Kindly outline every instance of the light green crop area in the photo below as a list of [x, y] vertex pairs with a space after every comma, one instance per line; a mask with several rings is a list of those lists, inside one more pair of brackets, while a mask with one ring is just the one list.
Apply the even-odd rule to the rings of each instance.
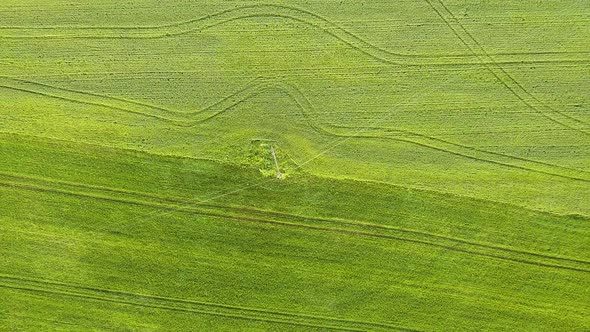
[[[590, 8], [585, 0], [548, 1], [446, 0], [365, 1], [127, 1], [4, 0], [0, 4], [0, 331], [584, 331], [590, 329]], [[273, 152], [282, 176], [278, 180]]]

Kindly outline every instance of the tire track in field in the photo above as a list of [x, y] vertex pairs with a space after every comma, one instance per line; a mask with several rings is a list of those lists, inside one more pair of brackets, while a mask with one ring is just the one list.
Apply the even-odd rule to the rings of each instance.
[[[481, 149], [467, 146], [422, 134], [398, 129], [385, 131], [376, 135], [370, 135], [354, 133], [336, 133], [316, 125], [312, 127], [321, 133], [331, 136], [345, 138], [389, 139], [413, 144], [477, 161], [518, 169], [524, 171], [536, 172], [541, 174], [560, 177], [571, 180], [586, 182], [590, 182], [587, 171], [532, 160], [520, 157], [516, 157], [498, 152], [491, 152]], [[301, 90], [292, 84], [281, 83], [280, 85], [288, 95], [292, 97], [293, 101], [301, 108], [303, 116], [309, 117], [308, 113], [317, 113], [313, 105]], [[400, 132], [407, 137], [398, 137]], [[570, 174], [562, 174], [563, 170]], [[501, 156], [501, 160], [496, 159]], [[339, 127], [332, 126], [334, 129]], [[392, 133], [399, 133], [396, 135]]]
[[275, 323], [296, 326], [323, 328], [332, 330], [353, 331], [393, 330], [398, 331], [417, 331], [411, 329], [403, 328], [383, 323], [369, 322], [296, 313], [283, 312], [271, 310], [205, 302], [133, 293], [107, 289], [42, 280], [25, 278], [9, 275], [0, 275], [0, 287], [21, 291], [81, 298], [83, 299], [160, 309], [182, 312], [191, 312], [222, 317]]
[[[266, 17], [287, 19], [302, 23], [331, 36], [350, 47], [377, 61], [388, 64], [409, 65], [466, 65], [481, 64], [480, 56], [471, 54], [457, 55], [419, 55], [398, 53], [377, 46], [340, 26], [329, 19], [304, 9], [284, 5], [268, 4], [256, 4], [222, 10], [215, 13], [182, 22], [156, 26], [107, 26], [103, 27], [89, 26], [82, 27], [68, 26], [22, 27], [0, 27], [1, 34], [0, 38], [16, 38], [21, 39], [36, 38], [111, 39], [156, 39], [182, 35], [193, 32], [200, 32], [216, 26], [244, 19]], [[527, 54], [541, 59], [518, 60], [510, 59], [505, 62], [526, 64], [553, 62], [557, 63], [572, 62], [579, 62], [588, 63], [589, 59], [556, 59], [552, 56], [556, 53], [539, 52]]]
[[[30, 322], [37, 321], [47, 322], [48, 323], [68, 326], [71, 327], [75, 326], [79, 328], [85, 328], [90, 331], [91, 327], [87, 325], [83, 325], [78, 323], [74, 323], [66, 321], [62, 321], [50, 319], [46, 319], [38, 317], [32, 316], [22, 315], [9, 313], [5, 315], [7, 316], [5, 317], [15, 317], [22, 320], [26, 320]], [[5, 318], [0, 316], [0, 321], [1, 321], [7, 318]]]
[[[479, 294], [479, 295], [469, 292], [462, 292], [462, 288], [432, 287], [424, 287], [427, 286], [433, 286], [431, 285], [424, 285], [411, 283], [405, 286], [422, 290], [426, 290], [430, 292], [435, 292], [439, 294], [444, 294], [451, 297], [465, 298], [478, 299], [483, 300], [485, 297], [485, 301], [489, 303], [500, 304], [509, 302], [511, 307], [514, 305], [524, 308], [525, 310], [529, 310], [532, 308], [546, 308], [550, 307], [549, 303], [545, 306], [542, 305], [538, 307], [537, 306], [525, 301], [524, 302], [512, 297], [508, 297], [496, 294]], [[16, 280], [24, 279], [28, 278], [23, 278], [13, 275], [4, 275], [0, 274], [0, 287], [2, 287], [2, 277], [10, 277]], [[260, 310], [265, 311], [269, 309], [258, 308], [253, 310]], [[27, 279], [29, 280], [46, 281], [42, 279]], [[574, 307], [567, 310], [577, 311]], [[54, 282], [53, 283], [62, 284], [64, 283]], [[294, 314], [297, 315], [306, 315], [304, 314]], [[284, 313], [290, 315], [293, 313]], [[227, 305], [219, 305], [223, 307]], [[376, 325], [380, 323], [372, 323]], [[400, 329], [401, 330], [408, 330], [406, 329]], [[84, 285], [78, 285], [84, 287]], [[580, 315], [580, 312], [576, 313]], [[327, 317], [325, 316], [320, 318]]]
[[[208, 158], [200, 158], [189, 156], [178, 155], [160, 154], [145, 150], [141, 150], [107, 145], [69, 140], [52, 137], [0, 131], [0, 135], [5, 135], [21, 137], [38, 140], [61, 142], [72, 144], [83, 145], [115, 151], [123, 152], [133, 154], [138, 154], [160, 158], [176, 158], [219, 163], [221, 161]], [[536, 213], [550, 215], [558, 217], [567, 217], [567, 215], [533, 208], [510, 203], [497, 201], [489, 199], [461, 195], [454, 193], [422, 188], [405, 186], [384, 182], [362, 179], [352, 179], [355, 181], [374, 183], [406, 189], [439, 195], [444, 195], [462, 199], [472, 200], [492, 204], [507, 206]], [[94, 189], [101, 189], [102, 187], [78, 183], [70, 183], [63, 181], [56, 181], [60, 183], [71, 184]], [[27, 178], [33, 180], [40, 180], [52, 182], [52, 180], [29, 177], [24, 176], [23, 178]], [[0, 175], [18, 177], [16, 174], [10, 173], [0, 172]], [[141, 194], [142, 193], [119, 189], [115, 189], [120, 192], [124, 192]], [[201, 200], [195, 199], [196, 201], [191, 203], [208, 204]], [[358, 127], [344, 127], [353, 129]]]
[[559, 125], [590, 136], [590, 131], [588, 131], [590, 124], [560, 111], [546, 104], [541, 101], [527, 90], [490, 56], [482, 45], [465, 27], [454, 15], [444, 3], [442, 0], [425, 0], [436, 13], [445, 23], [449, 27], [453, 33], [466, 47], [472, 54], [481, 60], [481, 62], [490, 73], [509, 91], [523, 103], [542, 116]]
[[[496, 294], [490, 294], [465, 292], [459, 287], [441, 287], [430, 284], [412, 283], [408, 284], [404, 283], [405, 287], [422, 290], [438, 294], [443, 294], [450, 297], [475, 299], [482, 300], [491, 304], [497, 305], [498, 304], [506, 305], [506, 303], [510, 303], [510, 307], [517, 306], [526, 310], [535, 309], [546, 309], [551, 307], [551, 304], [542, 304], [536, 303], [534, 304], [518, 298]], [[13, 232], [21, 234], [26, 234], [26, 237], [22, 238], [25, 241], [36, 240], [43, 241], [39, 237], [54, 238], [55, 234], [39, 233], [20, 230], [5, 229], [2, 231]], [[76, 238], [76, 242], [84, 243], [88, 244], [95, 243], [93, 239], [81, 238]], [[133, 248], [145, 251], [147, 250], [144, 245], [138, 245]], [[576, 308], [567, 308], [571, 312], [575, 312], [579, 315], [582, 313]]]
[[67, 182], [58, 180], [32, 177], [20, 174], [15, 174], [0, 172], [0, 182], [2, 178], [12, 180], [23, 180], [30, 184], [49, 187], [56, 189], [63, 188], [61, 189], [75, 194], [75, 189], [82, 189], [89, 190], [95, 194], [103, 192], [107, 195], [127, 195], [135, 199], [151, 201], [162, 202], [167, 205], [173, 204], [177, 204], [181, 206], [187, 205], [195, 207], [206, 207], [216, 209], [216, 211], [226, 211], [230, 210], [238, 212], [240, 214], [247, 213], [251, 215], [258, 215], [267, 217], [288, 219], [305, 222], [309, 221], [358, 226], [384, 230], [393, 230], [405, 233], [421, 235], [431, 237], [464, 243], [470, 245], [516, 253], [522, 253], [543, 258], [553, 259], [585, 264], [590, 265], [590, 261], [570, 258], [547, 255], [523, 250], [518, 250], [500, 246], [464, 240], [459, 238], [444, 236], [439, 234], [412, 230], [385, 225], [376, 224], [369, 222], [359, 221], [342, 218], [332, 219], [295, 215], [287, 213], [274, 211], [256, 209], [250, 207], [216, 204], [184, 199], [180, 197], [161, 196], [150, 193], [133, 191], [117, 188], [84, 184], [85, 183]]
[[300, 108], [300, 112], [310, 128], [321, 134], [333, 137], [376, 139], [388, 138], [394, 140], [413, 144], [473, 160], [516, 169], [531, 172], [577, 181], [590, 182], [587, 171], [552, 164], [485, 150], [455, 143], [441, 139], [409, 131], [395, 130], [408, 136], [404, 138], [391, 135], [392, 131], [375, 135], [362, 135], [346, 133], [336, 133], [316, 124], [310, 113], [318, 113], [314, 106], [300, 89], [294, 85], [275, 78], [256, 78], [235, 92], [201, 110], [184, 112], [170, 110], [137, 102], [130, 102], [120, 98], [113, 98], [98, 94], [59, 88], [45, 84], [0, 76], [0, 87], [60, 100], [107, 108], [148, 117], [185, 127], [192, 127], [210, 120], [267, 91], [275, 89], [285, 93]]
[[[342, 134], [341, 137], [349, 137], [369, 139], [385, 139], [398, 141], [408, 143], [473, 160], [476, 161], [514, 168], [524, 171], [532, 171], [551, 176], [557, 176], [577, 181], [590, 182], [590, 179], [587, 178], [590, 171], [548, 163], [486, 150], [449, 141], [438, 138], [404, 130], [374, 127], [359, 127], [337, 126], [342, 128], [357, 129], [367, 128], [382, 131], [372, 135], [354, 135]], [[559, 169], [577, 175], [567, 175], [555, 173], [554, 169]], [[527, 166], [527, 164], [536, 164], [541, 169], [533, 169]], [[521, 165], [514, 162], [521, 162], [525, 164]]]
[[[435, 234], [369, 223], [343, 220], [339, 219], [328, 219], [307, 217], [240, 207], [232, 207], [210, 204], [201, 204], [176, 198], [164, 198], [143, 193], [134, 193], [111, 188], [105, 188], [105, 193], [101, 193], [102, 187], [95, 187], [87, 192], [71, 190], [78, 185], [67, 183], [36, 179], [32, 181], [30, 177], [0, 174], [4, 179], [0, 180], [0, 186], [44, 193], [49, 193], [80, 197], [152, 208], [174, 212], [186, 213], [239, 221], [276, 225], [318, 231], [330, 232], [349, 235], [401, 241], [421, 245], [446, 249], [458, 252], [543, 267], [554, 268], [590, 273], [590, 262], [579, 259], [553, 256], [483, 243], [474, 242]], [[57, 184], [66, 188], [55, 188]], [[337, 228], [333, 225], [341, 226], [345, 228]], [[227, 213], [232, 210], [236, 213]]]
[[[4, 27], [0, 30], [9, 31], [13, 30], [38, 31], [55, 30], [63, 32], [70, 31], [70, 38], [158, 38], [172, 36], [209, 28], [217, 25], [250, 17], [276, 17], [289, 18], [312, 26], [331, 35], [355, 49], [381, 62], [398, 64], [429, 65], [436, 65], [431, 59], [457, 59], [457, 56], [448, 56], [406, 55], [389, 51], [378, 47], [370, 43], [323, 17], [303, 9], [280, 5], [250, 5], [222, 11], [199, 18], [183, 22], [160, 26], [126, 27], [44, 27], [40, 28]], [[529, 92], [500, 66], [502, 62], [493, 59], [477, 41], [453, 15], [442, 2], [437, 1], [469, 38], [464, 38], [459, 32], [434, 4], [432, 0], [426, 0], [433, 9], [468, 49], [472, 53], [462, 57], [474, 60], [463, 64], [473, 64], [484, 65], [498, 80], [501, 84], [523, 103], [547, 119], [559, 125], [589, 136], [588, 128], [589, 124], [572, 116], [568, 115], [545, 104]], [[91, 35], [84, 35], [86, 31], [94, 32], [98, 31], [107, 34], [103, 36]], [[150, 31], [156, 31], [161, 29], [165, 31], [149, 35]], [[453, 64], [455, 61], [439, 62], [444, 65]], [[219, 18], [219, 22], [205, 23]], [[470, 45], [467, 39], [472, 41], [477, 47]], [[483, 55], [476, 53], [476, 47]], [[193, 26], [202, 22], [203, 26]], [[411, 63], [407, 60], [411, 59], [416, 63]], [[240, 17], [241, 12], [247, 13]], [[33, 35], [28, 37], [38, 38]], [[427, 64], [424, 60], [431, 61]], [[59, 37], [67, 37], [67, 34]], [[53, 36], [43, 36], [48, 38]]]
[[259, 77], [252, 80], [239, 89], [216, 102], [200, 110], [196, 110], [184, 112], [168, 109], [135, 101], [131, 101], [120, 98], [107, 96], [99, 94], [58, 87], [36, 82], [2, 76], [0, 76], [0, 88], [3, 88], [59, 100], [78, 103], [85, 105], [102, 107], [124, 112], [143, 116], [171, 123], [178, 126], [185, 126], [190, 127], [209, 119], [217, 115], [233, 108], [266, 90], [271, 82], [267, 79]]

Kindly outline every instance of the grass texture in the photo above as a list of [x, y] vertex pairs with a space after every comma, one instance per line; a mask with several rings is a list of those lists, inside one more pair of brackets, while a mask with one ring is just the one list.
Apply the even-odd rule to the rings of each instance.
[[[0, 7], [0, 331], [502, 331], [588, 331], [590, 327], [590, 97], [590, 7], [582, 0], [528, 2], [431, 0], [409, 1], [133, 1], [7, 0]], [[277, 179], [270, 147], [275, 149], [283, 179]]]

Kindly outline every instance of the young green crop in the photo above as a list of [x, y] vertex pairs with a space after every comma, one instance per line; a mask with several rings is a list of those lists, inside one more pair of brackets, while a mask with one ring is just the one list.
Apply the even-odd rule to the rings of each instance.
[[[548, 330], [573, 331], [590, 329], [588, 301], [590, 285], [590, 191], [589, 42], [588, 6], [581, 0], [526, 2], [440, 0], [361, 2], [300, 1], [250, 2], [137, 1], [127, 4], [112, 0], [88, 2], [7, 0], [0, 3], [0, 293], [0, 330], [155, 330], [351, 331]], [[271, 147], [284, 177], [279, 181]]]

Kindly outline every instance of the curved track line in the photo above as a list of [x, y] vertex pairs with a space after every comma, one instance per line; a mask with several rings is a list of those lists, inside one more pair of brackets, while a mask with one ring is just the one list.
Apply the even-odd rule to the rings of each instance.
[[[365, 135], [345, 133], [336, 133], [316, 125], [311, 127], [324, 134], [332, 136], [348, 138], [366, 138], [381, 139], [385, 138], [414, 144], [478, 161], [485, 162], [526, 171], [536, 172], [542, 174], [560, 177], [572, 180], [586, 182], [590, 182], [586, 171], [535, 161], [520, 157], [514, 157], [509, 155], [488, 151], [451, 142], [438, 138], [432, 137], [418, 133], [400, 130], [394, 130], [412, 138], [407, 138], [397, 137], [389, 132], [382, 133], [378, 135]], [[301, 109], [304, 116], [309, 119], [306, 109], [309, 109], [316, 113], [315, 109], [306, 96], [295, 85], [282, 83], [280, 85], [293, 99]], [[509, 159], [514, 159], [524, 164], [522, 165], [511, 163]], [[501, 156], [504, 160], [499, 161], [494, 159], [495, 156]], [[573, 174], [561, 174], [559, 170], [571, 172]], [[480, 154], [484, 154], [487, 158], [480, 156]]]
[[[391, 131], [377, 135], [361, 135], [346, 133], [336, 133], [324, 128], [313, 121], [310, 112], [317, 113], [314, 106], [300, 89], [296, 86], [277, 79], [267, 78], [257, 78], [249, 82], [246, 86], [223, 98], [219, 101], [199, 111], [180, 112], [138, 103], [131, 103], [119, 98], [113, 98], [97, 94], [59, 88], [45, 84], [0, 76], [0, 87], [51, 98], [94, 106], [98, 106], [148, 117], [168, 122], [180, 126], [192, 127], [216, 117], [234, 108], [240, 104], [268, 90], [275, 89], [283, 92], [295, 102], [308, 125], [318, 133], [334, 137], [363, 138], [385, 138], [414, 144], [474, 160], [531, 172], [578, 181], [590, 182], [586, 171], [546, 163], [470, 147], [414, 132], [395, 130], [411, 138], [395, 137]], [[496, 160], [499, 156], [503, 160]]]
[[29, 93], [45, 97], [88, 105], [102, 107], [170, 122], [182, 126], [192, 126], [213, 116], [217, 113], [221, 113], [234, 107], [258, 94], [269, 85], [268, 80], [259, 77], [249, 82], [241, 88], [216, 102], [200, 110], [185, 112], [178, 111], [150, 105], [134, 101], [130, 101], [120, 98], [107, 96], [94, 93], [80, 91], [58, 87], [36, 82], [12, 78], [4, 76], [0, 76], [0, 88]]
[[346, 331], [364, 331], [375, 328], [402, 331], [416, 331], [386, 324], [310, 315], [283, 312], [197, 301], [172, 298], [141, 294], [77, 285], [69, 284], [4, 275], [0, 275], [0, 287], [17, 290], [30, 292], [54, 294], [115, 303], [184, 312], [191, 312], [217, 316], [283, 324], [296, 326], [315, 327]]
[[[590, 136], [589, 125], [588, 123], [566, 114], [547, 105], [541, 101], [526, 89], [492, 58], [482, 45], [460, 22], [441, 0], [425, 0], [456, 36], [466, 47], [473, 55], [477, 57], [486, 68], [500, 83], [523, 103], [536, 112], [553, 122], [561, 126]], [[443, 13], [445, 12], [450, 18], [449, 20]], [[478, 50], [484, 55], [479, 55], [477, 51]]]
[[[227, 9], [187, 21], [157, 26], [82, 27], [64, 26], [42, 27], [1, 27], [0, 31], [4, 33], [0, 38], [49, 38], [122, 39], [155, 39], [181, 35], [197, 31], [202, 31], [223, 24], [243, 19], [262, 17], [284, 18], [300, 22], [332, 36], [345, 44], [374, 59], [383, 63], [407, 65], [447, 65], [458, 64], [465, 65], [481, 63], [481, 59], [476, 55], [418, 55], [398, 53], [387, 50], [370, 43], [326, 18], [304, 9], [283, 5], [259, 4]], [[506, 63], [520, 63], [525, 64], [555, 62], [589, 62], [590, 60], [544, 59], [546, 60], [510, 60]], [[536, 56], [553, 54], [538, 52]]]
[[[533, 170], [546, 175], [559, 176], [573, 180], [584, 181], [590, 181], [588, 178], [590, 171], [558, 165], [511, 155], [490, 151], [445, 140], [439, 138], [399, 129], [372, 127], [360, 127], [338, 126], [338, 128], [359, 129], [368, 128], [382, 131], [374, 135], [355, 135], [349, 136], [344, 134], [340, 137], [353, 137], [369, 139], [388, 139], [420, 145], [424, 147], [435, 149], [439, 151], [467, 158], [478, 161], [516, 168], [527, 171], [533, 171], [528, 164], [541, 168]], [[572, 172], [573, 176], [555, 173], [556, 168], [568, 172]], [[517, 164], [515, 162], [522, 162], [525, 166]]]
[[[590, 136], [588, 129], [589, 124], [583, 121], [548, 106], [531, 94], [517, 81], [500, 66], [504, 62], [494, 60], [477, 41], [452, 14], [442, 2], [438, 2], [466, 34], [469, 38], [464, 38], [450, 22], [430, 0], [426, 0], [433, 9], [468, 49], [473, 54], [460, 56], [444, 56], [410, 55], [392, 52], [376, 46], [366, 41], [327, 19], [304, 9], [280, 5], [251, 5], [225, 10], [199, 18], [179, 23], [159, 26], [127, 27], [45, 27], [41, 28], [5, 27], [1, 31], [29, 31], [33, 35], [25, 36], [3, 36], [7, 38], [48, 38], [52, 37], [69, 38], [123, 38], [127, 39], [146, 38], [162, 38], [207, 29], [217, 25], [246, 18], [257, 17], [280, 17], [302, 22], [333, 36], [342, 42], [376, 60], [387, 63], [411, 65], [442, 65], [457, 64], [456, 59], [467, 59], [462, 65], [469, 64], [484, 65], [497, 78], [500, 83], [522, 102], [536, 112], [558, 125]], [[36, 36], [34, 32], [47, 30], [61, 32], [61, 34]], [[477, 47], [471, 46], [465, 39], [471, 40]], [[479, 48], [483, 55], [477, 53], [474, 48]], [[216, 20], [220, 21], [208, 23]]]
[[[399, 241], [439, 248], [469, 254], [543, 267], [562, 269], [580, 272], [590, 273], [589, 262], [577, 259], [559, 257], [485, 244], [472, 242], [428, 233], [372, 224], [329, 219], [322, 219], [302, 217], [297, 218], [287, 214], [274, 214], [274, 219], [264, 219], [264, 212], [249, 216], [244, 215], [245, 209], [241, 209], [239, 214], [228, 214], [226, 209], [205, 209], [194, 204], [184, 204], [172, 203], [148, 197], [131, 198], [125, 197], [116, 197], [108, 194], [104, 195], [99, 193], [83, 192], [52, 188], [45, 185], [21, 183], [9, 181], [0, 181], [0, 186], [37, 192], [59, 194], [93, 199], [152, 208], [169, 211], [193, 214], [232, 220], [236, 221], [286, 226], [295, 228], [344, 234], [352, 236], [360, 236]], [[547, 260], [543, 262], [531, 260], [531, 256]], [[331, 226], [337, 223], [347, 228], [336, 228]], [[288, 216], [288, 220], [277, 220], [279, 216]], [[408, 234], [415, 237], [411, 238], [405, 237], [398, 233]], [[440, 243], [432, 242], [432, 238], [444, 241]], [[575, 266], [562, 265], [558, 262], [579, 265]], [[506, 256], [506, 254], [517, 254], [517, 257]], [[478, 251], [477, 247], [481, 247], [485, 251]], [[369, 232], [365, 229], [373, 230], [378, 232]], [[392, 232], [392, 234], [385, 234], [381, 232]], [[493, 252], [486, 251], [488, 249]]]

